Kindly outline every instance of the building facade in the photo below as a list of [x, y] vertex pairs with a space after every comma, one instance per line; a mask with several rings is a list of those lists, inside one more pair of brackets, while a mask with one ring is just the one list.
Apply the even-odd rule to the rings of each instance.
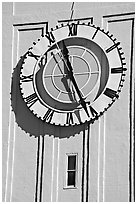
[[[2, 134], [3, 156], [2, 161], [3, 197], [3, 201], [10, 202], [99, 202], [122, 202], [135, 201], [134, 184], [134, 153], [135, 149], [134, 144], [134, 69], [134, 23], [135, 7], [134, 3], [124, 2], [39, 2], [8, 2], [2, 4], [3, 16], [3, 30], [2, 38], [3, 54], [2, 85], [3, 89], [2, 96]], [[52, 121], [52, 112], [47, 113], [45, 118], [48, 122], [44, 123], [29, 110], [28, 100], [31, 104], [31, 110], [36, 111], [33, 107], [35, 106], [35, 98], [27, 100], [23, 97], [22, 91], [27, 92], [25, 87], [26, 79], [22, 73], [23, 67], [32, 65], [29, 61], [30, 53], [26, 54], [29, 48], [35, 48], [35, 44], [39, 45], [37, 39], [46, 35], [50, 43], [54, 43], [54, 39], [49, 40], [49, 31], [52, 28], [64, 27], [68, 22], [84, 26], [83, 22], [91, 28], [96, 30], [91, 36], [93, 41], [98, 38], [100, 32], [104, 34], [100, 38], [100, 46], [98, 46], [100, 57], [104, 53], [100, 48], [103, 44], [106, 55], [111, 53], [111, 58], [113, 63], [118, 56], [114, 54], [116, 49], [120, 50], [120, 57], [122, 64], [122, 68], [118, 66], [111, 68], [111, 73], [114, 77], [112, 84], [114, 87], [118, 76], [122, 74], [123, 79], [119, 77], [121, 90], [118, 99], [114, 103], [115, 93], [112, 88], [105, 92], [106, 97], [114, 102], [109, 109], [109, 104], [104, 109], [103, 113], [93, 120], [83, 122], [81, 118], [78, 124], [74, 125], [74, 119], [72, 115], [68, 113], [64, 123], [58, 126], [59, 120], [63, 121], [63, 116], [55, 117], [54, 122], [50, 124], [50, 118]], [[113, 34], [113, 41], [117, 40], [117, 43], [112, 46], [104, 45], [104, 35], [111, 39]], [[73, 57], [79, 64], [89, 64], [84, 60], [73, 53]], [[72, 37], [78, 33], [76, 27], [69, 26], [69, 33]], [[39, 61], [39, 56], [31, 54], [31, 58]], [[27, 77], [27, 84], [33, 79]], [[100, 107], [106, 102], [100, 101]], [[102, 81], [106, 79], [106, 72]], [[102, 73], [104, 68], [100, 68]], [[93, 116], [97, 114], [93, 111]], [[91, 47], [94, 47], [93, 42]], [[106, 64], [99, 67], [106, 66]]]

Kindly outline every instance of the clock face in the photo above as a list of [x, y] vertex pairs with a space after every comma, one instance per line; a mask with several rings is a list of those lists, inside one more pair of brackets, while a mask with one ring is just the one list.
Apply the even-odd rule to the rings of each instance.
[[108, 33], [93, 25], [76, 23], [78, 24], [68, 24], [62, 25], [53, 29], [35, 43], [33, 47], [29, 49], [20, 76], [20, 81], [23, 98], [30, 110], [39, 118], [45, 122], [57, 125], [74, 125], [88, 121], [92, 122], [105, 112], [113, 103], [118, 97], [122, 87], [126, 70], [122, 51], [121, 50], [120, 43]]

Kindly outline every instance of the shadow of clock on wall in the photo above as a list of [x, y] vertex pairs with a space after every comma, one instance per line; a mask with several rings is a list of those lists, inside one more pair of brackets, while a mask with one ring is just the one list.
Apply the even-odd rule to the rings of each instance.
[[28, 108], [22, 97], [22, 95], [20, 85], [20, 74], [25, 57], [26, 59], [26, 52], [20, 59], [15, 67], [12, 75], [11, 94], [11, 105], [15, 115], [16, 121], [19, 127], [31, 136], [37, 137], [41, 135], [53, 135], [60, 138], [69, 137], [79, 133], [87, 128], [88, 128], [88, 123], [86, 124], [76, 125], [72, 127], [70, 126], [59, 126], [57, 125], [44, 123], [42, 120], [37, 118]]

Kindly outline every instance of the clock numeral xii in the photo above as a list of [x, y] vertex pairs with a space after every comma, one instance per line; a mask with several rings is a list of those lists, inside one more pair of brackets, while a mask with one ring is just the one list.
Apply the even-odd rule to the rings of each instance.
[[68, 24], [69, 32], [68, 36], [76, 36], [77, 35], [78, 25], [79, 24], [71, 23], [73, 24]]

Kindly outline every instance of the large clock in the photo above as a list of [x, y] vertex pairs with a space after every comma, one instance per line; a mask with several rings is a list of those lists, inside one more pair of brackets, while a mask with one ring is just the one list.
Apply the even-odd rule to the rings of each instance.
[[78, 22], [76, 23], [72, 23], [62, 24], [53, 28], [47, 33], [35, 42], [33, 47], [29, 48], [20, 75], [20, 85], [23, 98], [27, 106], [34, 114], [37, 117], [45, 123], [49, 123], [57, 125], [74, 125], [86, 122], [93, 122], [109, 108], [119, 96], [124, 80], [126, 68], [125, 67], [125, 59], [119, 42], [111, 35], [98, 27], [91, 24], [83, 24]]

